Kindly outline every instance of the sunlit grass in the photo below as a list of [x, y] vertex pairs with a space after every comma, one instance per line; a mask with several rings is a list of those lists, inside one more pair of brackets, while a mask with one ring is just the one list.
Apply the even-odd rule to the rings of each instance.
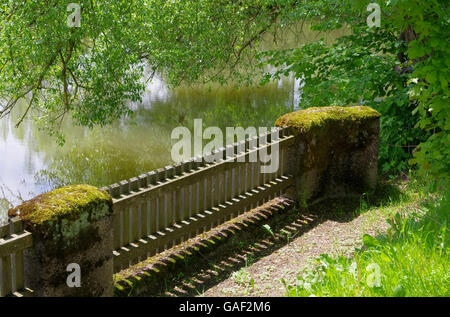
[[[414, 296], [422, 297], [433, 296], [450, 296], [450, 260], [448, 252], [449, 241], [448, 226], [450, 212], [450, 193], [420, 204], [425, 197], [421, 192], [421, 188], [416, 184], [410, 186], [405, 194], [385, 206], [381, 207], [381, 211], [388, 219], [390, 227], [386, 234], [378, 237], [364, 236], [364, 246], [360, 249], [356, 249], [353, 257], [334, 257], [324, 254], [315, 260], [312, 266], [297, 275], [297, 285], [286, 285], [286, 296], [325, 296], [329, 297], [344, 296]], [[362, 211], [370, 211], [370, 206], [362, 204]]]

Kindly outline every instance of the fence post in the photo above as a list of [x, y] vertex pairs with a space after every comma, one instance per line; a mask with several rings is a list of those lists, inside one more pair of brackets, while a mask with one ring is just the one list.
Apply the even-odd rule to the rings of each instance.
[[310, 108], [286, 114], [279, 118], [275, 124], [280, 127], [289, 127], [295, 138], [294, 145], [288, 149], [287, 168], [289, 173], [296, 177], [296, 189], [290, 193], [291, 198], [304, 202], [317, 198], [344, 196], [366, 192], [375, 188], [377, 179], [377, 167], [379, 136], [379, 119], [380, 115], [377, 111], [365, 106], [357, 106], [353, 107], [326, 107]]
[[25, 280], [26, 285], [33, 290], [36, 296], [113, 296], [113, 241], [112, 200], [108, 193], [88, 185], [75, 185], [60, 188], [48, 193], [36, 197], [9, 211], [10, 216], [17, 215], [22, 219], [25, 229], [33, 234], [33, 246], [25, 251], [24, 256]]

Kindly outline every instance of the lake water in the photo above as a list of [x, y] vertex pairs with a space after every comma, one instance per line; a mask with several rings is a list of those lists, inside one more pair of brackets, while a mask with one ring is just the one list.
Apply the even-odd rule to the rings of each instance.
[[25, 121], [19, 128], [15, 128], [16, 113], [0, 121], [0, 196], [3, 200], [3, 209], [24, 199], [28, 199], [54, 188], [67, 184], [86, 183], [98, 186], [103, 186], [147, 172], [171, 163], [170, 154], [172, 129], [178, 126], [185, 126], [192, 129], [194, 118], [202, 118], [204, 126], [218, 126], [222, 128], [229, 126], [273, 126], [274, 120], [280, 115], [294, 109], [299, 100], [299, 81], [294, 81], [291, 77], [259, 88], [245, 88], [237, 89], [230, 87], [203, 88], [185, 87], [169, 90], [158, 78], [152, 83], [150, 93], [146, 94], [143, 103], [135, 108], [135, 117], [123, 119], [109, 127], [90, 129], [74, 126], [68, 120], [62, 128], [67, 142], [61, 147], [55, 144], [55, 139], [38, 130], [33, 121]]
[[[101, 187], [171, 164], [170, 151], [172, 145], [171, 136], [172, 129], [178, 126], [185, 126], [192, 129], [194, 118], [202, 118], [204, 126], [218, 126], [222, 128], [229, 126], [255, 127], [272, 126], [278, 116], [293, 110], [298, 106], [301, 97], [300, 80], [296, 80], [291, 76], [261, 87], [251, 87], [237, 88], [232, 86], [192, 87], [184, 86], [173, 89], [169, 89], [160, 78], [155, 78], [150, 84], [141, 104], [134, 105], [135, 115], [131, 118], [125, 118], [108, 127], [90, 129], [74, 126], [68, 119], [62, 128], [67, 142], [61, 147], [57, 145], [54, 138], [39, 130], [34, 122], [27, 120], [18, 128], [14, 128], [22, 109], [25, 105], [19, 105], [15, 112], [9, 116], [0, 120], [0, 217], [9, 208], [46, 191], [68, 184], [86, 183]], [[302, 35], [301, 33], [281, 39], [277, 46], [294, 47], [317, 38], [317, 34], [310, 32]], [[326, 37], [330, 42], [336, 35], [328, 34]]]

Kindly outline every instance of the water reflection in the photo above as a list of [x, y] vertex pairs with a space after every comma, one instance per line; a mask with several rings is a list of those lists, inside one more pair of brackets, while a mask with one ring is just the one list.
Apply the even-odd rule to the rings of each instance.
[[[38, 129], [37, 125], [31, 121], [26, 121], [18, 128], [14, 127], [26, 104], [19, 104], [17, 109], [8, 117], [0, 120], [0, 218], [7, 209], [23, 200], [63, 185], [78, 183], [87, 183], [98, 186], [104, 186], [170, 164], [171, 132], [174, 127], [181, 125], [193, 129], [193, 118], [202, 118], [205, 126], [218, 126], [222, 128], [229, 126], [271, 126], [277, 117], [298, 107], [301, 97], [302, 79], [296, 79], [291, 76], [261, 87], [246, 87], [242, 88], [211, 86], [185, 86], [170, 90], [160, 78], [156, 77], [150, 83], [141, 103], [132, 105], [135, 115], [131, 118], [122, 119], [111, 126], [91, 129], [75, 126], [68, 119], [62, 128], [66, 138], [66, 144], [62, 147], [57, 146], [54, 139]], [[328, 44], [347, 30], [326, 34], [307, 31], [308, 27], [288, 33], [275, 44], [279, 48], [297, 47], [301, 44], [316, 40], [322, 35]], [[267, 41], [267, 45], [263, 43], [263, 49], [270, 49], [274, 47], [273, 41]]]
[[17, 129], [14, 125], [23, 105], [19, 105], [18, 111], [0, 121], [0, 183], [3, 189], [0, 193], [0, 207], [3, 211], [25, 199], [63, 185], [75, 183], [87, 183], [98, 186], [104, 186], [170, 164], [171, 132], [175, 126], [186, 126], [192, 130], [194, 118], [202, 118], [205, 126], [218, 126], [222, 128], [229, 126], [272, 126], [275, 119], [280, 115], [293, 109], [295, 102], [294, 81], [288, 77], [281, 83], [275, 83], [260, 87], [248, 87], [240, 88], [211, 86], [206, 88], [198, 86], [182, 87], [170, 91], [161, 80], [155, 77], [141, 105], [135, 106], [134, 117], [123, 119], [108, 127], [89, 129], [73, 125], [68, 119], [62, 128], [66, 137], [66, 144], [62, 147], [58, 147], [53, 138], [40, 131], [34, 122], [26, 121]]

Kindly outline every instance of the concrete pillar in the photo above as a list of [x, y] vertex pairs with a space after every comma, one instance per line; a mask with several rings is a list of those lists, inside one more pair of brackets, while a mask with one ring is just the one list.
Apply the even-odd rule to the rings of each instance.
[[280, 127], [289, 126], [296, 139], [288, 154], [290, 158], [288, 169], [296, 178], [296, 188], [292, 198], [302, 201], [359, 194], [374, 189], [377, 181], [377, 170], [379, 135], [379, 120], [380, 114], [371, 108], [363, 106], [353, 107], [332, 107], [310, 108], [286, 114], [281, 117], [276, 121], [276, 125]]
[[[28, 287], [33, 290], [36, 296], [113, 296], [113, 264], [112, 253], [113, 247], [112, 228], [112, 199], [107, 193], [89, 185], [76, 185], [64, 187], [36, 197], [9, 211], [9, 215], [19, 215], [26, 229], [32, 233], [33, 241], [33, 246], [27, 249], [24, 254], [25, 282]], [[78, 267], [80, 268], [78, 280]]]

